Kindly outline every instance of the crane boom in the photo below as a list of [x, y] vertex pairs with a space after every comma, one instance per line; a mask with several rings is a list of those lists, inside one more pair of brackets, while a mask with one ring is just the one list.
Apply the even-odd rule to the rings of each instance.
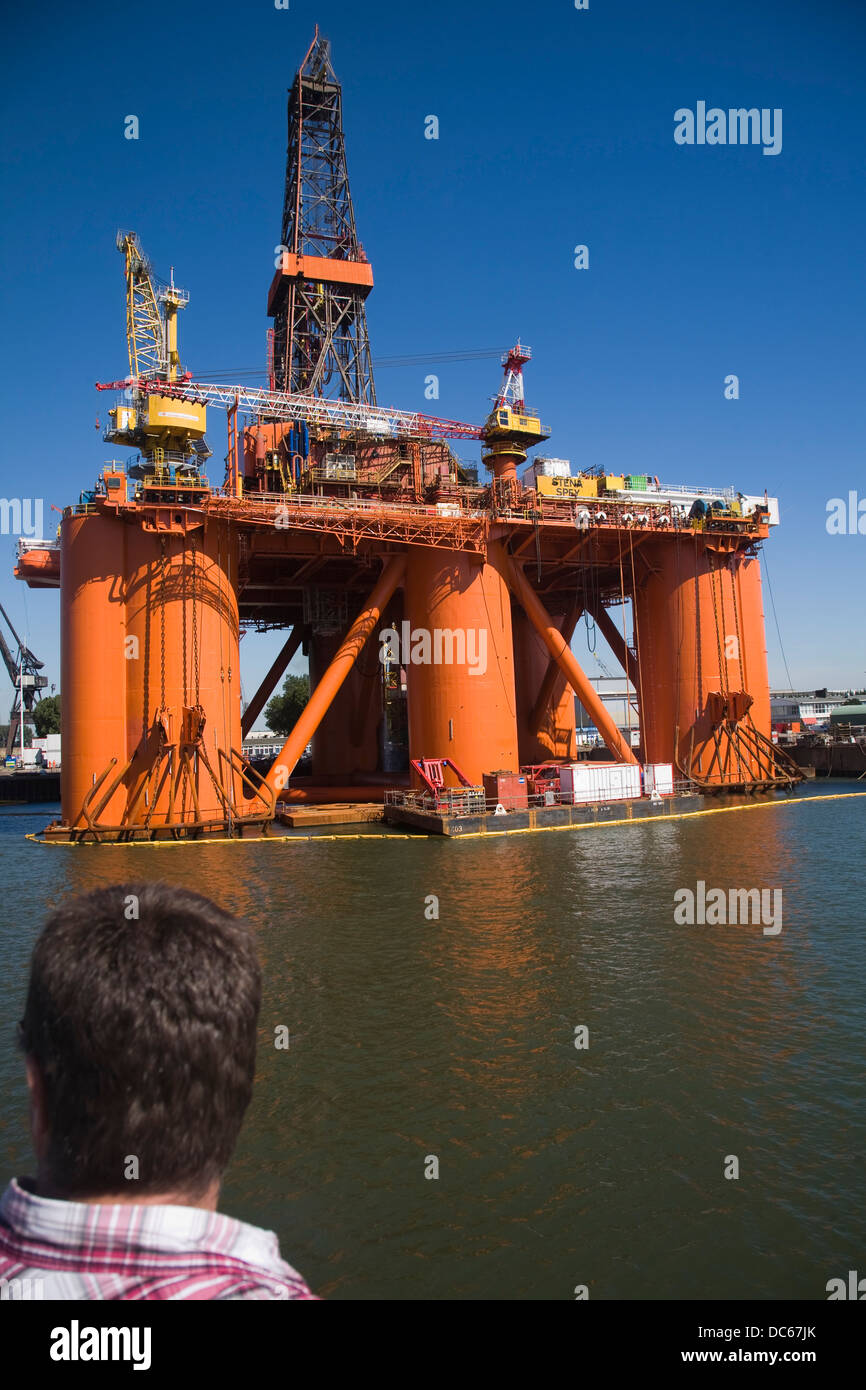
[[306, 422], [310, 425], [341, 428], [391, 437], [425, 436], [434, 439], [460, 438], [482, 439], [483, 428], [472, 424], [391, 408], [328, 399], [302, 394], [291, 394], [239, 386], [183, 381], [169, 383], [144, 380], [139, 378], [96, 384], [98, 390], [125, 390], [130, 388], [146, 394], [157, 394], [198, 404], [212, 404], [228, 410], [235, 406], [267, 420]]
[[6, 742], [6, 757], [10, 755], [19, 727], [23, 738], [23, 723], [31, 717], [33, 705], [41, 698], [40, 693], [48, 684], [47, 678], [38, 674], [44, 665], [21, 640], [4, 608], [0, 604], [0, 613], [15, 641], [18, 649], [17, 657], [13, 656], [0, 627], [0, 654], [14, 688], [15, 694], [9, 720]]
[[116, 241], [117, 249], [124, 255], [126, 286], [126, 331], [131, 378], [160, 377], [171, 380], [176, 376], [180, 366], [177, 351], [176, 313], [188, 303], [188, 295], [172, 283], [157, 288], [151, 264], [144, 254], [135, 232], [119, 232]]

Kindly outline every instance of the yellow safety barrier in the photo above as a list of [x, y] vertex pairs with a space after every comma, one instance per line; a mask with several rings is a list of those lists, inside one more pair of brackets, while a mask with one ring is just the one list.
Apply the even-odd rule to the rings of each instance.
[[195, 840], [161, 840], [104, 842], [97, 846], [87, 842], [46, 839], [35, 833], [26, 834], [25, 838], [35, 843], [65, 847], [112, 847], [135, 848], [149, 847], [168, 848], [195, 845], [278, 843], [286, 844], [318, 841], [369, 840], [414, 840], [451, 838], [462, 841], [477, 838], [490, 838], [499, 836], [599, 829], [614, 826], [645, 826], [664, 821], [673, 821], [734, 812], [848, 799], [866, 798], [866, 792], [829, 794], [818, 796], [800, 797], [644, 817], [625, 818], [567, 825], [508, 828], [486, 831], [473, 831], [449, 837], [417, 831], [410, 833], [383, 832], [379, 834], [359, 833], [310, 835], [270, 835], [240, 838], [227, 836]]

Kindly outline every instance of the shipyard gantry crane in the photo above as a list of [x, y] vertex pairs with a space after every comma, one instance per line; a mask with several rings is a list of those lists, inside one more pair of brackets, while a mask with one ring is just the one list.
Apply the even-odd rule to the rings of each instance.
[[0, 627], [0, 654], [14, 688], [15, 693], [9, 719], [5, 750], [5, 755], [9, 757], [16, 743], [23, 738], [23, 727], [28, 722], [32, 723], [32, 713], [34, 706], [41, 698], [41, 691], [48, 686], [48, 679], [40, 673], [44, 665], [20, 639], [4, 608], [0, 604], [0, 616], [5, 622], [14, 640], [17, 649], [14, 655]]

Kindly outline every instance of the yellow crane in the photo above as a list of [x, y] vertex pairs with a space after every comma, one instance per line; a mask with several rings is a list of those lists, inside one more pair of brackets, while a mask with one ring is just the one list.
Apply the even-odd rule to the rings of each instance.
[[177, 312], [189, 302], [188, 294], [174, 285], [173, 273], [169, 284], [162, 284], [157, 292], [152, 268], [139, 243], [135, 232], [118, 232], [116, 245], [125, 258], [126, 292], [126, 328], [131, 378], [154, 377], [173, 382], [180, 373], [180, 362], [177, 347]]
[[178, 350], [177, 313], [190, 301], [187, 292], [174, 285], [173, 269], [169, 283], [158, 281], [134, 231], [118, 232], [116, 244], [124, 258], [126, 290], [126, 332], [131, 382], [125, 392], [125, 400], [109, 411], [111, 423], [104, 436], [107, 441], [140, 448], [142, 458], [129, 469], [133, 476], [193, 480], [198, 469], [210, 453], [205, 442], [206, 407], [203, 403], [184, 401], [160, 392], [159, 383], [174, 384], [183, 376]]

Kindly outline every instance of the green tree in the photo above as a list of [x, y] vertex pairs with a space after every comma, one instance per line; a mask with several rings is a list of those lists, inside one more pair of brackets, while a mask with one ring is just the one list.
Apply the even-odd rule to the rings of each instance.
[[59, 734], [61, 729], [60, 696], [56, 695], [43, 698], [34, 705], [32, 713], [37, 737], [41, 738], [51, 734]]
[[285, 680], [282, 693], [272, 698], [265, 708], [265, 722], [271, 731], [285, 737], [291, 732], [309, 698], [310, 685], [308, 676], [288, 675]]

